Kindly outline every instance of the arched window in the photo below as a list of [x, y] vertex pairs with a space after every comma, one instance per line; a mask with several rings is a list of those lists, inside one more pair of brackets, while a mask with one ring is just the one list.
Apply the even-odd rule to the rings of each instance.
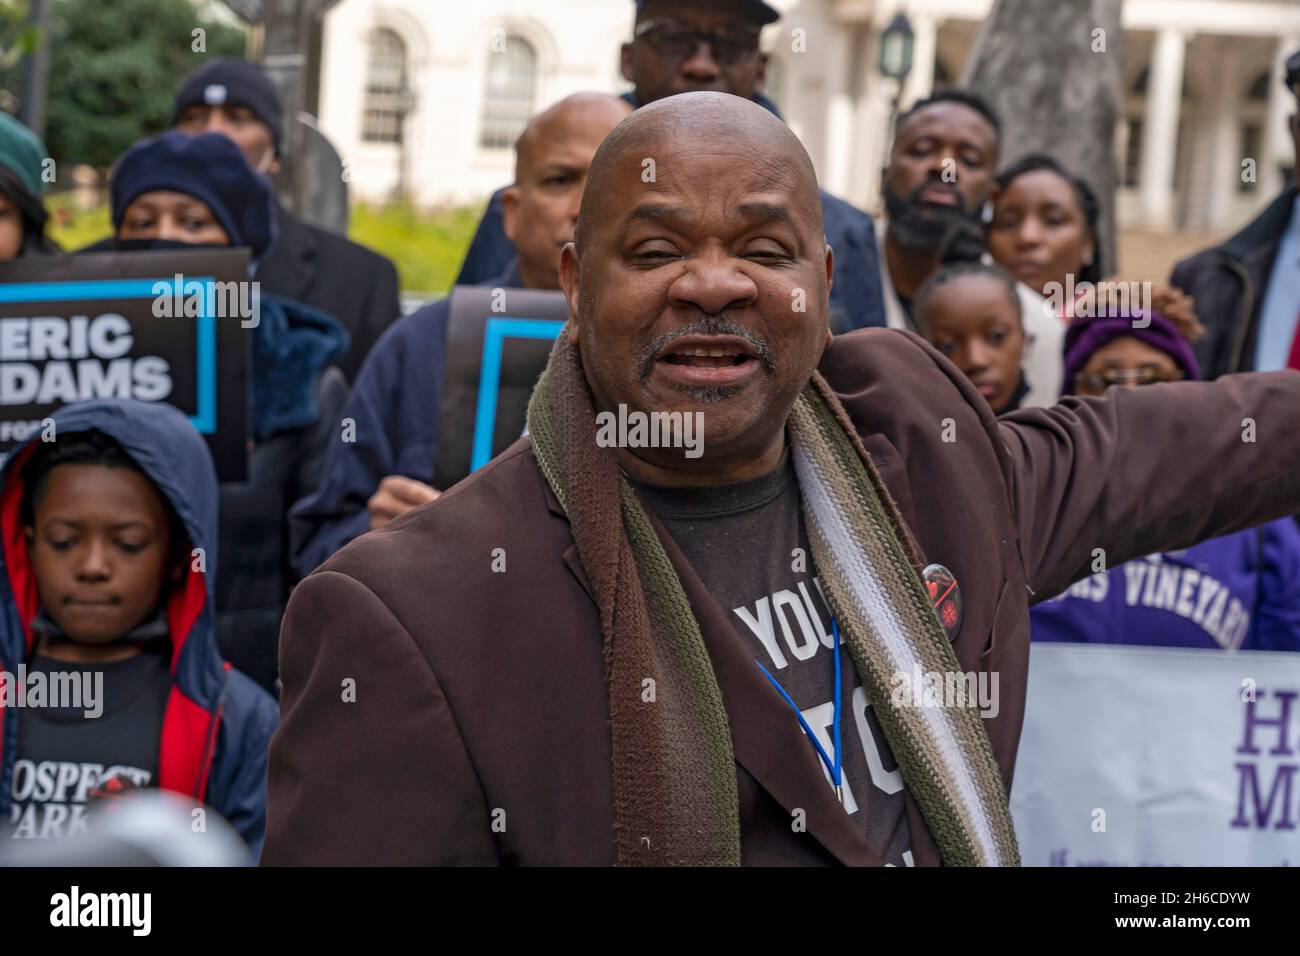
[[502, 44], [491, 49], [488, 56], [487, 74], [479, 145], [488, 149], [511, 149], [533, 114], [536, 96], [537, 54], [529, 42], [515, 35], [507, 35]]
[[393, 30], [375, 29], [370, 32], [362, 133], [363, 141], [377, 143], [402, 143], [402, 119], [407, 108], [406, 65], [406, 50], [404, 42]]

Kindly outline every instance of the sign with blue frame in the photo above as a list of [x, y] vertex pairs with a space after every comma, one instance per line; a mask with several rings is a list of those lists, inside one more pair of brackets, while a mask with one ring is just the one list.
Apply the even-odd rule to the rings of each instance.
[[527, 403], [567, 317], [566, 301], [560, 292], [461, 286], [453, 291], [449, 306], [448, 337], [443, 371], [434, 477], [435, 487], [444, 490], [479, 468], [519, 439], [525, 430]]
[[40, 431], [42, 421], [61, 405], [100, 398], [125, 398], [168, 402], [183, 411], [209, 443], [220, 481], [247, 481], [249, 342], [260, 305], [257, 288], [248, 280], [247, 249], [196, 249], [29, 257], [0, 264], [0, 456]]

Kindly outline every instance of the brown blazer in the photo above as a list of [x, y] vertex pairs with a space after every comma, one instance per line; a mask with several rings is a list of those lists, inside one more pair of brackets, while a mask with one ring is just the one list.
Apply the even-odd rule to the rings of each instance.
[[[265, 864], [612, 864], [614, 859], [610, 736], [601, 631], [567, 522], [524, 439], [445, 495], [349, 545], [298, 586], [288, 607], [281, 638], [282, 721], [271, 745]], [[1022, 721], [1029, 645], [1028, 605], [1091, 573], [1097, 547], [1109, 566], [1150, 552], [1173, 549], [1300, 510], [1300, 376], [1290, 371], [1234, 376], [1219, 381], [1116, 389], [1112, 396], [1017, 412], [999, 422], [954, 365], [912, 333], [873, 329], [837, 337], [819, 368], [840, 396], [926, 561], [947, 565], [958, 581], [965, 610], [954, 648], [964, 670], [999, 671], [1000, 711], [985, 723], [1009, 792]], [[726, 617], [656, 520], [714, 661], [732, 731], [739, 786], [743, 861], [748, 864], [880, 863], [836, 800], [802, 731], [738, 642]], [[934, 865], [938, 856], [913, 800], [907, 807], [915, 862]], [[791, 827], [795, 808], [806, 811], [807, 832]], [[1255, 442], [1242, 441], [1245, 418], [1254, 419]], [[493, 571], [494, 549], [504, 549], [505, 573]]]

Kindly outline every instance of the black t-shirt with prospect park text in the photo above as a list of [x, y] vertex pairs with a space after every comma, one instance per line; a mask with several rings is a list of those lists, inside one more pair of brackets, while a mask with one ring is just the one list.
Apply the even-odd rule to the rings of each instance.
[[[125, 788], [156, 786], [163, 718], [171, 681], [166, 655], [147, 650], [115, 663], [81, 664], [58, 661], [37, 654], [28, 666], [28, 672], [43, 671], [48, 679], [59, 672], [75, 675], [79, 681], [87, 674], [93, 686], [98, 676], [97, 707], [24, 707], [19, 715], [19, 744], [13, 774], [8, 835], [16, 839], [72, 836], [85, 831], [91, 807], [98, 796]], [[87, 710], [99, 710], [99, 716], [86, 716]]]
[[[767, 475], [734, 484], [707, 488], [673, 489], [636, 485], [713, 597], [726, 612], [738, 639], [792, 697], [827, 754], [833, 760], [833, 707], [834, 667], [831, 617], [812, 563], [794, 468], [788, 452], [779, 468]], [[844, 807], [887, 865], [912, 865], [902, 775], [877, 722], [848, 650], [841, 646], [841, 736]], [[772, 687], [774, 705], [787, 709], [791, 722], [798, 723], [793, 710]], [[823, 767], [828, 787], [832, 785], [830, 771]]]

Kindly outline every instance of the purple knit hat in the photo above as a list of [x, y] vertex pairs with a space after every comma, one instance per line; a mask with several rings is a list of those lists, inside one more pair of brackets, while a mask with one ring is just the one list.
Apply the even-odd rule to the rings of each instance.
[[[1153, 310], [1137, 310], [1115, 309], [1098, 316], [1077, 318], [1068, 326], [1064, 346], [1064, 372], [1062, 388], [1062, 396], [1074, 394], [1074, 379], [1096, 350], [1123, 336], [1131, 336], [1154, 348], [1164, 352], [1174, 359], [1188, 380], [1199, 380], [1199, 370], [1191, 344], [1172, 321], [1161, 313]], [[1135, 322], [1144, 323], [1135, 327]]]

